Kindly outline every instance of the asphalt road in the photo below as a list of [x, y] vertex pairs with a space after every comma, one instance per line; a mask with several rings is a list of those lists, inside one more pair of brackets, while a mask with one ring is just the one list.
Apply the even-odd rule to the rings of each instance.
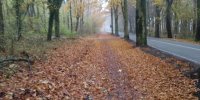
[[[195, 63], [200, 64], [200, 45], [190, 44], [191, 43], [180, 42], [172, 40], [164, 39], [160, 39], [156, 38], [148, 37], [148, 44], [149, 46], [157, 49], [162, 51], [173, 55], [190, 61]], [[130, 34], [130, 39], [134, 41], [136, 41], [136, 37], [135, 34]], [[120, 36], [123, 37], [123, 33], [121, 31]]]

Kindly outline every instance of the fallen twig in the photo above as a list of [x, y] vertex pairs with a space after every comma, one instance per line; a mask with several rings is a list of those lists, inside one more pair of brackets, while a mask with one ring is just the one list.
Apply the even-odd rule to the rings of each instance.
[[29, 59], [19, 58], [10, 58], [8, 59], [0, 60], [0, 63], [11, 62], [27, 62], [31, 64], [32, 66], [33, 62], [33, 61]]

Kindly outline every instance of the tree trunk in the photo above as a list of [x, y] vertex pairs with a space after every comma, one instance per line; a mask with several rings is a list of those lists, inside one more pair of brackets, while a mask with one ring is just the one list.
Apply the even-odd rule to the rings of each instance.
[[174, 34], [178, 34], [179, 33], [178, 30], [179, 23], [178, 19], [175, 19], [175, 23], [174, 30]]
[[44, 26], [46, 29], [46, 10], [44, 2], [43, 3], [42, 7], [43, 9], [43, 20]]
[[136, 3], [137, 1], [136, 6], [136, 45], [139, 46], [147, 46], [147, 30], [146, 25], [147, 27], [146, 22], [146, 6], [143, 5], [146, 5], [146, 0], [137, 0]]
[[198, 8], [197, 15], [197, 30], [195, 38], [196, 41], [200, 41], [200, 10], [199, 12], [200, 6], [200, 0], [197, 0], [197, 10]]
[[49, 41], [51, 41], [52, 35], [53, 22], [55, 19], [55, 35], [58, 39], [60, 36], [60, 28], [59, 30], [60, 26], [59, 24], [60, 24], [59, 14], [59, 10], [61, 6], [63, 0], [55, 0], [51, 1], [53, 0], [48, 0], [48, 2], [49, 6], [48, 4], [50, 14], [49, 15], [49, 25], [47, 39]]
[[36, 6], [37, 10], [37, 18], [41, 17], [40, 16], [40, 10], [38, 5]]
[[60, 24], [59, 13], [59, 9], [55, 9], [55, 35], [58, 39], [60, 36]]
[[70, 18], [68, 14], [67, 16], [67, 26], [69, 30], [70, 28]]
[[133, 33], [133, 25], [131, 24], [133, 24], [130, 18], [129, 19], [129, 26], [130, 24], [129, 28], [129, 32], [132, 33]]
[[84, 16], [83, 13], [80, 19], [80, 31], [79, 29], [80, 34], [82, 34], [84, 21]]
[[28, 16], [32, 17], [36, 15], [35, 13], [35, 9], [34, 6], [35, 0], [32, 0], [28, 7]]
[[124, 38], [127, 40], [129, 40], [129, 36], [128, 25], [128, 4], [127, 0], [124, 0]]
[[4, 36], [4, 24], [3, 11], [3, 5], [2, 0], [0, 2], [0, 52], [3, 51], [4, 52], [5, 51], [5, 47]]
[[118, 6], [116, 6], [114, 10], [115, 22], [115, 35], [118, 36], [119, 36], [118, 27]]
[[1, 38], [4, 34], [4, 24], [3, 11], [3, 7], [2, 0], [0, 2], [0, 36]]
[[77, 16], [76, 19], [76, 27], [75, 31], [77, 32], [78, 31], [79, 21], [79, 16]]
[[172, 20], [171, 16], [171, 12], [173, 0], [167, 0], [167, 4], [166, 13], [166, 27], [168, 35], [168, 38], [173, 38], [172, 34], [171, 25], [171, 20]]
[[160, 11], [161, 11], [159, 6], [156, 5], [156, 20], [155, 25], [156, 23], [155, 28], [155, 36], [156, 38], [160, 38], [160, 21], [161, 23], [160, 16]]
[[111, 33], [114, 34], [113, 23], [113, 7], [111, 7], [111, 27], [110, 25], [111, 29]]
[[72, 15], [72, 11], [71, 0], [70, 3], [70, 22], [71, 26], [70, 24], [71, 28], [71, 33], [73, 30], [73, 24]]
[[193, 1], [194, 6], [193, 11], [194, 9], [194, 13], [193, 24], [193, 34], [196, 34], [197, 28], [197, 19], [196, 21], [197, 17], [197, 0], [193, 0], [194, 2]]
[[20, 1], [19, 0], [15, 0], [17, 1], [14, 3], [16, 3], [15, 7], [16, 15], [16, 19], [17, 33], [17, 40], [20, 40], [22, 36], [21, 34], [22, 26], [22, 22], [21, 17], [20, 8], [21, 4], [20, 6]]
[[48, 41], [51, 41], [52, 37], [52, 31], [53, 25], [54, 15], [54, 11], [52, 10], [50, 10], [49, 21], [48, 35], [47, 38]]

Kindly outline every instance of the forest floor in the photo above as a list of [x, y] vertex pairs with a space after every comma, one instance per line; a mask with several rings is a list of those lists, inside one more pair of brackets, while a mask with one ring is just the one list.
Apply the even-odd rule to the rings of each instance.
[[143, 51], [132, 44], [120, 38], [109, 35], [98, 35], [90, 36], [68, 41], [67, 40], [63, 43], [57, 44], [58, 46], [48, 51], [46, 60], [40, 60], [36, 61], [30, 73], [27, 69], [20, 69], [19, 72], [9, 78], [7, 78], [2, 75], [0, 77], [0, 99], [27, 100], [81, 100], [79, 99], [88, 100], [154, 100], [158, 99], [165, 100], [192, 100], [197, 98], [193, 96], [193, 93], [197, 91], [194, 84], [194, 81], [186, 77], [170, 63]]

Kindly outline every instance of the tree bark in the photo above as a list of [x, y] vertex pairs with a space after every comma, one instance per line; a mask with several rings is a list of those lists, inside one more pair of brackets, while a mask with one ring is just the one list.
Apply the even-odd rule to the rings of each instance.
[[77, 16], [76, 19], [76, 27], [75, 31], [77, 32], [78, 30], [79, 22], [79, 18], [81, 17]]
[[110, 25], [111, 29], [111, 34], [114, 34], [113, 23], [113, 7], [111, 7], [111, 27]]
[[136, 6], [136, 45], [139, 46], [147, 46], [147, 30], [146, 25], [147, 27], [146, 22], [146, 6], [143, 5], [146, 5], [146, 0], [137, 0], [136, 3], [137, 1]]
[[166, 15], [166, 27], [168, 35], [168, 38], [173, 38], [172, 34], [171, 25], [171, 20], [172, 20], [171, 16], [171, 12], [173, 0], [166, 0], [167, 2]]
[[71, 33], [73, 30], [73, 24], [72, 15], [72, 11], [71, 0], [70, 3], [70, 22], [71, 26], [70, 24], [71, 28]]
[[28, 7], [28, 16], [32, 17], [36, 15], [35, 12], [35, 7], [34, 9], [35, 4], [34, 6], [35, 0], [32, 0]]
[[133, 24], [130, 18], [129, 21], [129, 29], [130, 27], [129, 32], [132, 33], [133, 33], [133, 25], [131, 24]]
[[22, 26], [22, 22], [20, 10], [21, 3], [20, 5], [20, 0], [16, 0], [15, 4], [16, 2], [15, 6], [16, 16], [16, 18], [17, 33], [17, 40], [20, 40], [22, 36], [21, 34]]
[[2, 0], [0, 0], [0, 53], [1, 51], [5, 52], [5, 48], [4, 35], [4, 23], [3, 10], [3, 5]]
[[115, 35], [118, 36], [119, 36], [118, 27], [118, 7], [117, 5], [114, 9], [115, 22]]
[[156, 5], [156, 20], [155, 25], [156, 23], [155, 28], [155, 36], [156, 38], [160, 38], [160, 21], [161, 23], [160, 16], [160, 11], [161, 11], [159, 6]]
[[194, 6], [193, 11], [194, 9], [194, 13], [193, 24], [193, 34], [196, 34], [197, 28], [197, 19], [196, 21], [197, 17], [197, 0], [193, 0], [194, 2], [193, 1]]
[[174, 30], [174, 34], [178, 34], [179, 33], [178, 30], [179, 23], [178, 19], [175, 19], [175, 23]]
[[59, 9], [56, 9], [55, 12], [55, 35], [58, 39], [60, 36], [60, 24], [59, 13]]
[[196, 41], [200, 41], [200, 10], [199, 12], [200, 6], [200, 0], [197, 0], [197, 10], [198, 8], [197, 15], [197, 30], [195, 38]]
[[67, 26], [69, 30], [70, 28], [70, 18], [68, 14], [67, 16]]
[[79, 24], [80, 22], [79, 29], [79, 33], [82, 34], [84, 21], [84, 14], [82, 12], [80, 19], [79, 17], [80, 21]]
[[0, 0], [0, 36], [1, 38], [4, 34], [4, 24], [3, 11], [3, 5], [2, 0]]
[[127, 40], [129, 40], [129, 36], [128, 25], [128, 4], [127, 0], [124, 0], [124, 38]]
[[53, 25], [54, 15], [54, 11], [52, 10], [50, 10], [49, 21], [49, 25], [47, 39], [49, 41], [51, 41], [52, 37], [52, 31]]
[[58, 39], [60, 37], [60, 33], [59, 35], [60, 31], [60, 24], [59, 26], [60, 22], [59, 15], [59, 10], [61, 6], [63, 0], [48, 0], [49, 6], [48, 4], [50, 14], [49, 15], [49, 25], [47, 39], [49, 41], [51, 41], [52, 35], [53, 22], [55, 19], [55, 35]]

